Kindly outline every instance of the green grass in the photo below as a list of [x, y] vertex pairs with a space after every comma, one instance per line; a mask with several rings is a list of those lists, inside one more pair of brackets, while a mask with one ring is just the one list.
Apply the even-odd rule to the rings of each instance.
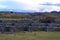
[[0, 34], [0, 40], [60, 40], [60, 32], [31, 32], [33, 33], [29, 32], [24, 33], [22, 32], [18, 32], [20, 33], [8, 34]]

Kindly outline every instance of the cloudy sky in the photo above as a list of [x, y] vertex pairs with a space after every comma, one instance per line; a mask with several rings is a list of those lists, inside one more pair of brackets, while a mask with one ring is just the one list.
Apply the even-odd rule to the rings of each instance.
[[60, 11], [60, 1], [58, 0], [0, 0], [0, 11], [17, 11], [30, 12], [42, 12], [49, 11], [47, 12], [54, 11]]

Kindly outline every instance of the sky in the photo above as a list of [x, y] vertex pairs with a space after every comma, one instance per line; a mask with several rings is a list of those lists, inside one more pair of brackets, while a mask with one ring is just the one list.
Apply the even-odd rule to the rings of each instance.
[[45, 12], [56, 11], [60, 11], [60, 1], [58, 0], [0, 0], [0, 11], [12, 11], [25, 12]]

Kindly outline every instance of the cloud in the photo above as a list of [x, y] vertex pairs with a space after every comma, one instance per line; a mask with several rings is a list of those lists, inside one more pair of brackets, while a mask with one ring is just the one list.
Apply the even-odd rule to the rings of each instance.
[[38, 8], [41, 9], [39, 10], [45, 12], [46, 11], [50, 11], [48, 12], [53, 11], [60, 11], [60, 3], [57, 3], [53, 4], [55, 3], [46, 2], [45, 3], [41, 3], [40, 6], [42, 8]]
[[30, 10], [39, 11], [39, 7], [38, 9], [39, 5], [37, 4], [41, 3], [37, 0], [14, 0], [12, 1], [18, 4], [17, 6], [20, 6], [18, 8], [22, 6], [20, 5], [22, 2], [24, 10]]
[[7, 1], [5, 0], [0, 0], [1, 1]]
[[43, 3], [39, 5], [43, 5], [54, 6], [60, 6], [60, 3], [54, 4], [48, 2], [44, 3]]
[[[54, 10], [59, 11], [60, 9], [59, 5], [60, 7], [60, 1], [58, 0], [0, 0], [0, 5], [1, 5], [0, 9], [3, 8], [10, 10], [16, 10], [17, 11], [18, 10], [19, 11], [21, 10], [32, 11], [30, 10], [38, 12], [40, 11], [42, 12], [46, 11], [50, 11]], [[55, 1], [56, 1], [56, 2], [55, 3]]]
[[42, 12], [46, 12], [55, 11], [60, 11], [60, 6], [52, 6], [54, 5], [50, 6], [46, 5], [41, 5], [39, 9], [41, 13]]
[[[12, 0], [15, 2], [19, 5], [21, 3], [25, 4], [27, 6], [24, 6], [24, 10], [33, 10], [38, 12], [41, 11], [53, 11], [54, 10], [59, 11], [60, 10], [59, 7], [60, 9], [59, 5], [60, 6], [59, 2], [60, 4], [59, 0]], [[55, 3], [55, 1], [56, 1], [56, 2]]]
[[5, 5], [0, 5], [0, 8], [7, 8], [7, 6]]
[[13, 1], [11, 0], [0, 0], [0, 2], [7, 1]]

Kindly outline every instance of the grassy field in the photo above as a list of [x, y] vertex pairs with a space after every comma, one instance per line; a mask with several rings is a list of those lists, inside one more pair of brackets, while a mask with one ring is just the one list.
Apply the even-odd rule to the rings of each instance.
[[29, 32], [24, 33], [22, 32], [18, 32], [20, 33], [8, 34], [0, 34], [0, 40], [60, 40], [60, 32], [31, 32], [33, 33]]

